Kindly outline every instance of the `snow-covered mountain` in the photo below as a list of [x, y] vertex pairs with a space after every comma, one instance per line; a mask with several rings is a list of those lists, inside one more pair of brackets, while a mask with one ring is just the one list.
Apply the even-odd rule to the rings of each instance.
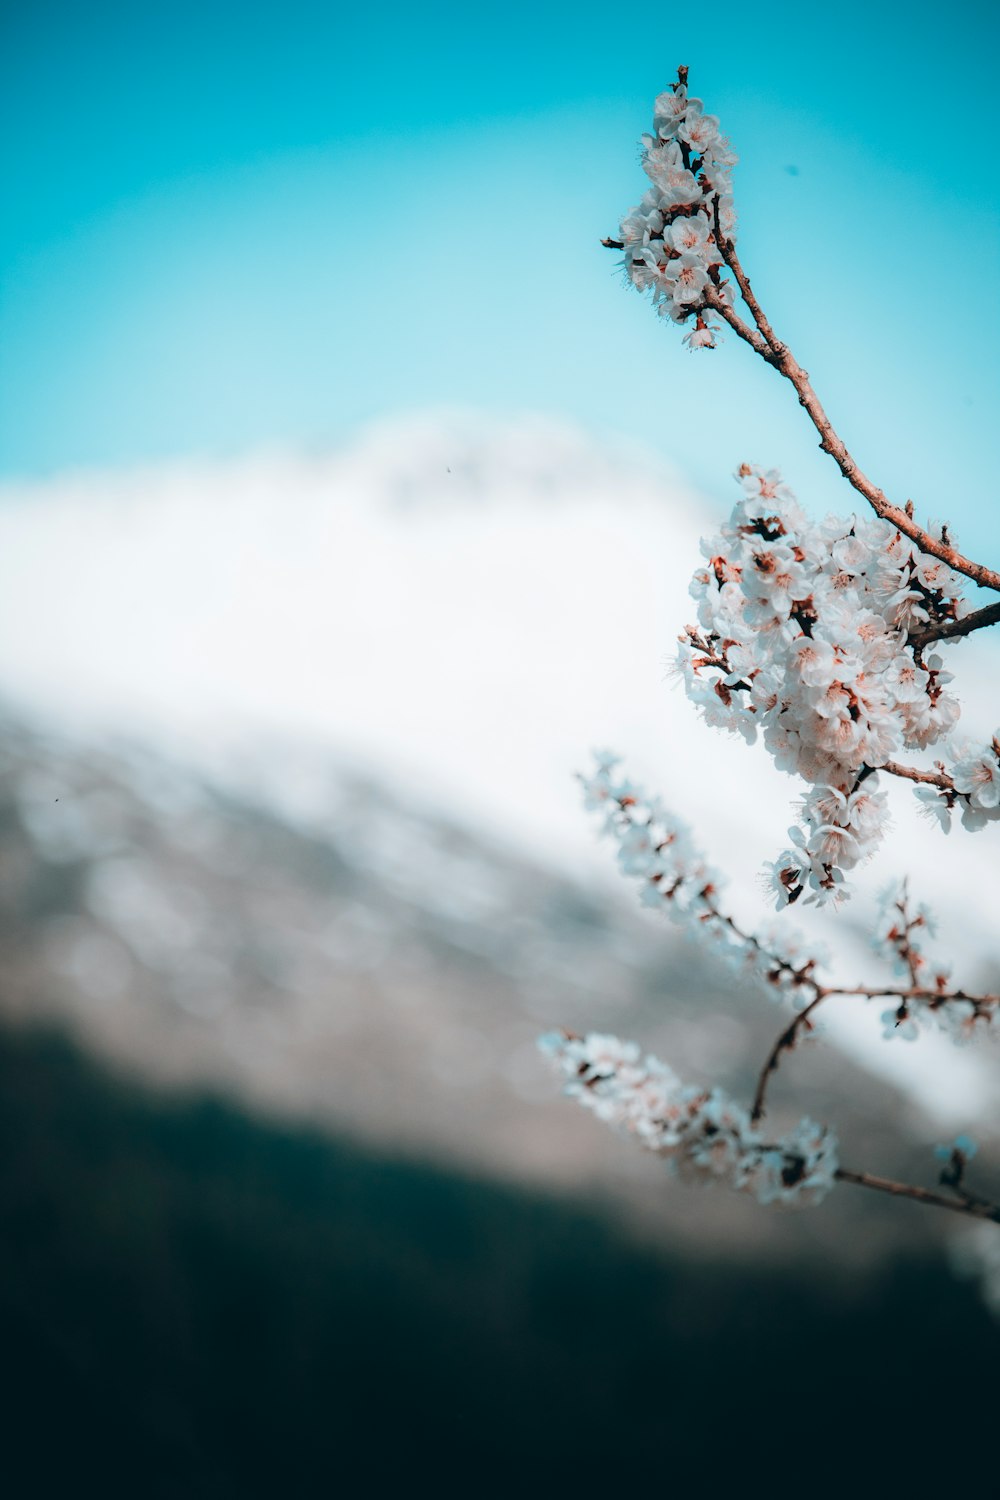
[[[701, 500], [650, 456], [543, 419], [439, 414], [380, 423], [332, 455], [265, 453], [226, 462], [190, 461], [128, 472], [71, 475], [6, 487], [0, 498], [0, 689], [19, 712], [63, 731], [144, 741], [267, 805], [300, 828], [320, 832], [343, 813], [327, 768], [335, 761], [411, 803], [414, 797], [536, 862], [611, 885], [610, 861], [579, 805], [572, 775], [594, 744], [612, 744], [694, 824], [714, 861], [732, 873], [732, 907], [752, 921], [765, 911], [756, 871], [782, 845], [795, 786], [759, 753], [704, 727], [666, 674], [674, 637], [691, 613], [686, 591], [701, 535], [715, 524]], [[969, 984], [996, 972], [997, 849], [994, 832], [946, 837], [919, 818], [907, 788], [894, 787], [895, 838], [857, 883], [863, 896], [903, 869], [940, 912], [943, 943], [961, 956]], [[938, 1104], [943, 1121], [965, 1123], [987, 1103], [993, 1083], [975, 1057], [946, 1045], [881, 1046], [873, 1014], [859, 1010], [835, 1022], [840, 1041]], [[971, 727], [984, 735], [993, 728], [997, 654], [992, 642], [975, 641], [954, 649]], [[856, 923], [865, 913], [861, 897], [845, 913], [814, 920], [852, 974], [868, 963]], [[414, 883], [431, 886], [436, 879], [417, 840], [400, 857]]]

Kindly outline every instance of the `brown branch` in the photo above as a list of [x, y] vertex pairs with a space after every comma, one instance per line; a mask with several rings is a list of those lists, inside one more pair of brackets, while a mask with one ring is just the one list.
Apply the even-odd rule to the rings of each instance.
[[[781, 972], [786, 974], [797, 983], [807, 985], [815, 991], [819, 991], [820, 987], [810, 971], [813, 964], [812, 959], [798, 967], [789, 961], [771, 953], [755, 935], [744, 931], [730, 916], [722, 913], [716, 905], [712, 904], [710, 908], [712, 915], [725, 924], [739, 938], [752, 946], [761, 957], [773, 965], [776, 973]], [[703, 892], [707, 903], [709, 897]]]
[[[714, 236], [721, 257], [737, 283], [743, 300], [757, 327], [753, 330], [729, 306], [717, 285], [707, 286], [701, 304], [691, 309], [695, 313], [710, 307], [719, 314], [732, 330], [792, 384], [802, 405], [820, 436], [820, 447], [834, 459], [844, 477], [867, 501], [878, 516], [896, 527], [923, 551], [972, 579], [978, 586], [1000, 591], [1000, 573], [963, 556], [945, 537], [935, 538], [914, 521], [910, 502], [902, 509], [892, 504], [882, 490], [861, 470], [831, 423], [805, 371], [784, 342], [777, 337], [757, 298], [732, 242], [721, 230], [719, 195], [715, 192], [711, 202]], [[963, 622], [950, 622], [921, 633], [925, 641], [961, 635], [1000, 620], [1000, 605], [991, 613], [980, 611]], [[608, 248], [624, 249], [624, 242], [609, 237], [600, 242]], [[680, 68], [677, 87], [686, 82], [687, 69]]]
[[817, 992], [814, 999], [800, 1012], [795, 1016], [790, 1024], [777, 1038], [760, 1073], [751, 1111], [751, 1122], [755, 1124], [764, 1116], [767, 1087], [771, 1076], [777, 1069], [783, 1052], [794, 1048], [801, 1030], [812, 1027], [810, 1016], [816, 1009], [832, 992], [817, 986]]
[[778, 1036], [771, 1048], [759, 1075], [751, 1110], [751, 1120], [756, 1124], [765, 1113], [767, 1091], [772, 1075], [778, 1070], [783, 1053], [794, 1049], [803, 1030], [812, 1030], [812, 1015], [821, 1003], [832, 998], [888, 999], [904, 1004], [908, 1001], [923, 1000], [935, 1011], [952, 1002], [965, 1002], [974, 1006], [975, 1020], [1000, 1010], [1000, 995], [973, 995], [961, 990], [943, 992], [914, 984], [907, 987], [880, 986], [834, 987], [821, 986], [811, 975], [801, 974], [800, 981], [810, 984], [816, 995]]
[[[921, 957], [918, 949], [914, 944], [912, 935], [915, 929], [925, 925], [925, 920], [919, 912], [911, 917], [908, 884], [908, 878], [904, 878], [902, 886], [902, 896], [893, 904], [900, 915], [901, 922], [894, 922], [887, 939], [892, 945], [899, 959], [904, 963], [909, 976], [911, 989], [918, 989], [920, 985], [920, 975]], [[905, 1010], [905, 1000], [900, 1007]]]
[[773, 364], [774, 360], [774, 352], [763, 337], [742, 320], [715, 285], [710, 285], [704, 290], [703, 301], [705, 306], [718, 313], [736, 334], [747, 343], [766, 361]]
[[872, 769], [884, 772], [916, 783], [934, 785], [945, 791], [954, 791], [954, 783], [952, 777], [945, 771], [926, 771], [911, 767], [892, 761], [888, 761]]
[[774, 357], [784, 352], [784, 347], [777, 338], [752, 289], [749, 279], [736, 255], [732, 240], [724, 235], [721, 227], [719, 194], [716, 192], [712, 200], [712, 207], [715, 241], [724, 260], [737, 282], [743, 301], [750, 311], [755, 323], [770, 351], [770, 357], [765, 352], [764, 357], [773, 362]]
[[860, 986], [853, 988], [835, 988], [828, 991], [828, 995], [873, 999], [924, 1000], [935, 1003], [934, 1008], [952, 1001], [961, 1001], [971, 1003], [982, 1013], [1000, 1006], [1000, 995], [973, 995], [961, 989], [944, 992], [922, 986], [901, 987]]
[[962, 619], [950, 620], [930, 625], [921, 631], [910, 633], [907, 643], [918, 650], [936, 641], [966, 636], [977, 630], [1000, 622], [1000, 602], [976, 610]]
[[967, 558], [951, 545], [932, 536], [920, 527], [906, 511], [892, 504], [881, 489], [863, 473], [835, 430], [810, 382], [808, 374], [799, 364], [785, 344], [777, 338], [754, 295], [731, 240], [719, 235], [719, 250], [732, 273], [760, 331], [751, 330], [728, 305], [716, 287], [708, 287], [704, 295], [705, 305], [713, 308], [736, 333], [793, 385], [803, 406], [820, 436], [820, 448], [834, 459], [844, 477], [868, 502], [876, 513], [917, 544], [921, 551], [936, 557], [953, 569], [966, 575], [979, 585], [1000, 592], [1000, 574]]
[[[682, 644], [689, 645], [700, 654], [696, 659], [692, 659], [691, 664], [696, 674], [701, 667], [713, 667], [719, 669], [726, 677], [734, 675], [724, 651], [720, 654], [714, 648], [714, 643], [720, 638], [712, 636], [707, 640], [693, 627], [689, 626], [679, 638]], [[720, 678], [715, 681], [715, 690], [727, 701], [724, 694], [736, 691], [751, 691], [751, 683], [742, 679], [726, 684]]]
[[839, 1167], [834, 1173], [836, 1180], [864, 1187], [896, 1196], [907, 1197], [916, 1201], [992, 1222], [1000, 1223], [1000, 1207], [976, 1196], [970, 1195], [955, 1199], [920, 1187], [877, 1176], [866, 1172], [857, 1172]]

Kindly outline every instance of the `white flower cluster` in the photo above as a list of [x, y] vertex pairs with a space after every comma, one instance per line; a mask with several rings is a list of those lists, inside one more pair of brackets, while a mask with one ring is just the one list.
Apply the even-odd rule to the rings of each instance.
[[815, 948], [807, 953], [799, 936], [787, 928], [772, 929], [760, 937], [745, 934], [718, 907], [718, 897], [724, 879], [707, 864], [694, 844], [689, 829], [656, 798], [649, 798], [638, 786], [618, 774], [619, 757], [601, 751], [593, 775], [582, 778], [586, 808], [606, 813], [604, 828], [618, 843], [617, 860], [622, 873], [639, 881], [642, 904], [665, 911], [700, 937], [713, 940], [718, 951], [734, 968], [768, 987], [776, 1000], [786, 996], [794, 1003], [804, 1004], [815, 995], [814, 971], [826, 958]]
[[950, 830], [953, 810], [960, 805], [963, 825], [968, 831], [978, 831], [991, 822], [1000, 821], [1000, 728], [986, 747], [976, 746], [967, 741], [951, 741], [947, 748], [947, 762], [939, 763], [951, 779], [951, 788], [922, 787], [916, 792], [931, 814], [937, 817], [946, 832]]
[[685, 83], [680, 82], [657, 98], [654, 108], [654, 133], [643, 135], [642, 165], [652, 185], [639, 204], [621, 221], [620, 231], [624, 269], [631, 283], [642, 292], [649, 290], [660, 314], [678, 323], [696, 320], [685, 338], [690, 348], [714, 347], [718, 330], [706, 314], [703, 295], [711, 282], [729, 299], [731, 294], [719, 277], [724, 264], [716, 236], [716, 213], [722, 233], [731, 239], [735, 228], [731, 174], [736, 158], [719, 131], [719, 118], [704, 112], [702, 100], [689, 97]]
[[[694, 574], [690, 592], [698, 602], [699, 627], [689, 626], [680, 639], [678, 662], [688, 693], [710, 721], [753, 740], [759, 731], [778, 766], [810, 783], [799, 826], [790, 833], [794, 846], [775, 863], [773, 874], [779, 907], [809, 891], [808, 900], [824, 900], [841, 893], [843, 873], [872, 851], [883, 835], [887, 816], [885, 798], [873, 773], [904, 747], [925, 749], [953, 729], [960, 705], [946, 689], [951, 677], [936, 654], [925, 658], [909, 639], [916, 631], [966, 614], [962, 578], [879, 518], [830, 517], [816, 524], [807, 518], [777, 472], [744, 463], [736, 473], [745, 494], [720, 534], [701, 544], [708, 563]], [[993, 795], [983, 780], [978, 796]]]
[[583, 1037], [558, 1031], [540, 1038], [539, 1046], [565, 1081], [565, 1091], [607, 1123], [635, 1136], [645, 1147], [667, 1158], [674, 1170], [685, 1180], [707, 1183], [720, 1182], [755, 1196], [762, 1203], [811, 1205], [820, 1201], [834, 1185], [837, 1166], [837, 1142], [830, 1131], [805, 1118], [788, 1134], [773, 1142], [765, 1141], [751, 1123], [748, 1113], [719, 1090], [684, 1086], [668, 1066], [652, 1056], [641, 1057], [638, 1044], [598, 1033]]
[[913, 993], [902, 994], [895, 1005], [882, 1013], [883, 1035], [888, 1039], [916, 1040], [922, 1027], [935, 1023], [958, 1043], [968, 1042], [993, 1020], [998, 1007], [993, 997], [973, 997], [951, 987], [951, 965], [930, 959], [924, 952], [924, 937], [935, 934], [931, 914], [923, 903], [913, 906], [908, 897], [907, 882], [903, 880], [890, 885], [880, 896], [872, 944], [877, 953], [891, 962], [897, 978], [905, 981], [905, 988]]

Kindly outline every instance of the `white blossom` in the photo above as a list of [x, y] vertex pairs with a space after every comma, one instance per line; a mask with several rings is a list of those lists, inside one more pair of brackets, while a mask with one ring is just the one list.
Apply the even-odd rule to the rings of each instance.
[[690, 350], [715, 347], [718, 328], [704, 317], [704, 292], [711, 283], [724, 296], [728, 286], [721, 278], [724, 262], [716, 237], [716, 214], [723, 233], [730, 239], [736, 230], [730, 170], [737, 160], [720, 132], [718, 117], [705, 113], [700, 99], [689, 97], [685, 86], [681, 83], [658, 97], [654, 106], [654, 132], [643, 136], [642, 166], [652, 186], [640, 203], [621, 220], [620, 231], [625, 275], [640, 292], [650, 292], [660, 315], [677, 324], [696, 320], [684, 338]]
[[833, 1188], [837, 1166], [837, 1140], [829, 1129], [805, 1118], [785, 1136], [768, 1141], [753, 1124], [746, 1110], [717, 1088], [705, 1089], [683, 1084], [668, 1066], [650, 1054], [642, 1058], [637, 1044], [601, 1035], [576, 1036], [565, 1031], [544, 1035], [538, 1043], [557, 1073], [565, 1079], [565, 1092], [610, 1125], [637, 1138], [647, 1148], [666, 1158], [673, 1170], [687, 1182], [719, 1182], [752, 1195], [765, 1204], [807, 1205], [819, 1202]]
[[1000, 807], [1000, 730], [998, 730], [991, 746], [980, 749], [964, 745], [950, 766], [950, 774], [956, 790], [967, 797], [971, 806], [988, 815], [994, 815]]
[[744, 933], [719, 910], [718, 897], [724, 885], [723, 877], [704, 860], [685, 824], [629, 780], [618, 775], [618, 759], [602, 752], [592, 775], [581, 778], [586, 808], [604, 813], [604, 831], [616, 840], [618, 865], [624, 876], [639, 881], [642, 904], [665, 913], [703, 940], [709, 940], [728, 966], [765, 987], [776, 999], [785, 996], [799, 1003], [815, 994], [814, 973], [828, 961], [819, 946], [807, 947], [799, 935], [783, 926], [760, 936]]
[[[958, 718], [958, 701], [946, 690], [951, 678], [937, 655], [918, 660], [909, 636], [909, 625], [959, 617], [963, 579], [935, 560], [933, 569], [914, 544], [881, 519], [827, 517], [819, 525], [809, 520], [776, 470], [744, 463], [736, 473], [744, 495], [720, 533], [702, 544], [707, 564], [695, 572], [690, 591], [698, 603], [698, 627], [688, 627], [681, 639], [677, 662], [689, 695], [710, 722], [753, 740], [759, 732], [779, 767], [806, 780], [798, 845], [775, 866], [775, 893], [826, 902], [846, 894], [842, 875], [871, 855], [885, 834], [888, 805], [874, 772], [908, 748], [925, 748], [947, 734]], [[989, 816], [1000, 803], [1000, 756], [976, 751], [961, 760], [955, 785], [967, 820]]]

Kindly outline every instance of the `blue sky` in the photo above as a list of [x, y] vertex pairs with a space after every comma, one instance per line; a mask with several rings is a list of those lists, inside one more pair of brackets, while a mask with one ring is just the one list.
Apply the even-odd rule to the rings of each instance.
[[847, 503], [788, 388], [732, 339], [717, 353], [693, 357], [613, 275], [614, 258], [597, 243], [643, 190], [635, 145], [656, 94], [685, 60], [708, 108], [719, 113], [741, 159], [736, 176], [742, 256], [777, 327], [793, 346], [859, 460], [894, 496], [956, 521], [964, 545], [996, 550], [993, 422], [998, 393], [1000, 230], [997, 211], [996, 7], [845, 4], [832, 9], [718, 4], [615, 18], [605, 4], [382, 5], [364, 15], [329, 4], [61, 4], [35, 0], [4, 21], [0, 91], [7, 182], [0, 262], [0, 474], [9, 476], [280, 443], [333, 444], [372, 416], [441, 405], [547, 412], [645, 440], [728, 505], [731, 468], [742, 458], [781, 463], [802, 495], [820, 507]]

